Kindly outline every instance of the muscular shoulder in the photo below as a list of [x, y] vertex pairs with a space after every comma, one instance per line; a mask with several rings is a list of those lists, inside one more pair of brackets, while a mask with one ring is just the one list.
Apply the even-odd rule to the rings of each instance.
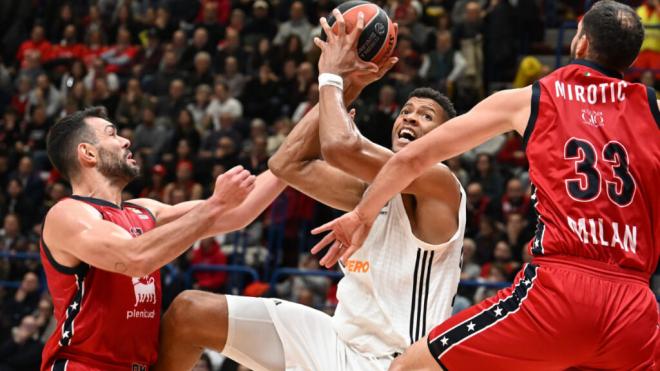
[[88, 220], [95, 220], [102, 219], [102, 217], [98, 211], [93, 207], [83, 202], [72, 199], [65, 199], [55, 204], [48, 212], [45, 218], [44, 225], [44, 234], [45, 234], [52, 230], [62, 231], [71, 228], [75, 228], [77, 224], [84, 223]]

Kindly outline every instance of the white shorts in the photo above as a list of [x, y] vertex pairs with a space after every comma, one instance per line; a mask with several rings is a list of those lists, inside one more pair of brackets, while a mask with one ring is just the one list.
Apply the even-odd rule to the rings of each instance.
[[338, 337], [332, 326], [331, 317], [324, 313], [306, 306], [278, 299], [273, 299], [235, 296], [227, 295], [228, 313], [228, 337], [222, 354], [256, 371], [266, 370], [317, 371], [380, 371], [388, 369], [394, 357], [372, 357], [359, 353], [351, 348]]

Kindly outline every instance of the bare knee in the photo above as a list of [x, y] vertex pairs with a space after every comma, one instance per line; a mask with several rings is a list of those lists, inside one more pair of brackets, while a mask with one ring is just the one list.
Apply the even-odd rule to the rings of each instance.
[[166, 331], [176, 332], [181, 339], [200, 345], [208, 346], [207, 341], [209, 336], [214, 334], [213, 338], [217, 340], [219, 335], [222, 339], [226, 338], [227, 320], [227, 302], [224, 295], [214, 294], [202, 291], [194, 290], [186, 290], [177, 295], [166, 312], [163, 317], [163, 329]]

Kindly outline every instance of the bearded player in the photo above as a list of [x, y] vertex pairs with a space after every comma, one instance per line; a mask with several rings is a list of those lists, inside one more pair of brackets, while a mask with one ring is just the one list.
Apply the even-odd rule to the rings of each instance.
[[172, 206], [148, 199], [137, 199], [122, 203], [121, 196], [123, 188], [138, 175], [139, 169], [129, 150], [130, 141], [117, 135], [117, 128], [107, 118], [103, 109], [96, 107], [74, 113], [57, 122], [50, 130], [47, 140], [48, 154], [53, 164], [71, 184], [74, 195], [59, 202], [51, 208], [45, 219], [41, 247], [42, 260], [54, 305], [57, 328], [43, 350], [42, 370], [147, 370], [155, 364], [157, 357], [161, 301], [160, 268], [177, 257], [199, 239], [242, 228], [257, 216], [284, 189], [284, 184], [268, 172], [256, 178], [240, 167], [233, 168], [217, 178], [212, 196], [207, 200], [186, 202]]
[[[585, 15], [571, 44], [573, 62], [525, 88], [499, 92], [484, 100], [469, 112], [439, 127], [395, 155], [380, 172], [355, 210], [317, 230], [331, 232], [321, 245], [335, 241], [329, 253], [346, 259], [362, 245], [382, 205], [438, 161], [455, 156], [497, 135], [513, 130], [523, 136], [530, 167], [530, 177], [534, 187], [533, 198], [539, 217], [536, 235], [530, 247], [534, 260], [522, 268], [511, 287], [440, 324], [393, 363], [392, 370], [469, 370], [478, 369], [501, 370], [607, 369], [628, 370], [650, 370], [658, 367], [654, 360], [658, 319], [657, 303], [649, 285], [649, 278], [656, 269], [660, 252], [660, 197], [656, 187], [660, 176], [660, 112], [653, 88], [623, 81], [623, 73], [635, 60], [644, 36], [642, 23], [631, 7], [612, 1], [604, 0], [595, 4]], [[337, 67], [350, 64], [352, 56], [340, 48], [350, 42], [344, 38], [330, 41], [321, 56], [335, 63], [323, 72], [349, 74], [351, 70]], [[329, 87], [321, 90], [321, 102], [327, 102], [327, 95], [337, 96], [337, 88]]]

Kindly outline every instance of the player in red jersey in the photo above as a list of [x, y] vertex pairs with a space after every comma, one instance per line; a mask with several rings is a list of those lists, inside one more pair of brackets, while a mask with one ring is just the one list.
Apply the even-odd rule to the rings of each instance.
[[242, 228], [259, 214], [284, 189], [284, 184], [267, 171], [256, 178], [240, 167], [233, 168], [217, 178], [213, 195], [206, 200], [186, 202], [172, 206], [149, 199], [121, 200], [122, 190], [140, 171], [129, 150], [130, 141], [117, 135], [117, 129], [105, 116], [103, 109], [97, 107], [74, 113], [56, 123], [50, 130], [47, 141], [48, 154], [53, 164], [71, 183], [74, 195], [57, 203], [46, 216], [41, 244], [42, 259], [54, 305], [57, 329], [48, 341], [43, 352], [42, 370], [147, 370], [155, 364], [157, 356], [161, 300], [159, 269], [177, 257], [198, 239]]
[[[658, 309], [648, 283], [656, 267], [660, 253], [660, 197], [656, 189], [660, 174], [660, 113], [653, 89], [623, 81], [622, 74], [635, 60], [644, 36], [643, 26], [632, 8], [609, 0], [604, 0], [595, 4], [579, 24], [570, 48], [575, 61], [526, 88], [498, 92], [477, 105], [471, 111], [444, 124], [397, 153], [380, 172], [355, 210], [319, 228], [314, 232], [331, 231], [316, 248], [334, 242], [328, 253], [330, 257], [346, 259], [361, 245], [382, 205], [432, 165], [470, 149], [496, 135], [515, 130], [524, 137], [534, 191], [533, 198], [539, 217], [537, 233], [530, 247], [535, 259], [521, 270], [511, 287], [447, 320], [410, 348], [391, 365], [392, 370], [428, 370], [441, 368], [451, 370], [549, 370], [573, 368], [594, 369], [648, 370], [656, 368], [654, 355], [658, 333]], [[321, 57], [326, 73], [350, 73], [350, 53], [346, 53], [346, 38], [339, 38], [340, 42], [328, 43]]]

